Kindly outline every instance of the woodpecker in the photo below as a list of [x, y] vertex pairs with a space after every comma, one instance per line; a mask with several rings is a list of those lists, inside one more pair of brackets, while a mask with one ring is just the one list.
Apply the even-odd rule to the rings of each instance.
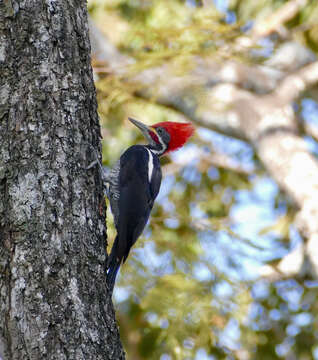
[[115, 165], [108, 174], [104, 175], [104, 181], [108, 184], [107, 195], [109, 199], [112, 212], [117, 233], [108, 261], [107, 268], [107, 284], [110, 291], [113, 291], [114, 286], [117, 273], [121, 264], [125, 262], [129, 254], [131, 248], [135, 243], [146, 225], [155, 200], [158, 194], [161, 183], [162, 175], [159, 158], [163, 155], [182, 147], [189, 138], [194, 133], [194, 127], [189, 123], [162, 122], [149, 126], [129, 117], [130, 122], [140, 129], [148, 142], [148, 145], [136, 145], [132, 146], [125, 151]]

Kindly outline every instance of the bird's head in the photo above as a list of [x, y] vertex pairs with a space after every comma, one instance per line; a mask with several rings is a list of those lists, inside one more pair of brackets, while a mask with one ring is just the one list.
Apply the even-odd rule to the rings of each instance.
[[162, 155], [167, 153], [178, 149], [184, 145], [189, 138], [193, 135], [195, 128], [191, 123], [180, 123], [167, 121], [158, 123], [151, 126], [148, 126], [134, 119], [130, 118], [129, 119], [132, 123], [139, 128], [153, 149], [158, 155]]

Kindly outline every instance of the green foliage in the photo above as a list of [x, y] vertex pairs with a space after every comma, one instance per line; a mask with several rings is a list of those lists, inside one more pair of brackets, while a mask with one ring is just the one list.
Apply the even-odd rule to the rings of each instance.
[[[318, 27], [317, 23], [318, 15], [318, 2], [314, 0], [308, 0], [305, 6], [301, 7], [300, 11], [291, 19], [286, 24], [289, 30], [294, 37], [301, 41], [307, 46], [317, 53], [318, 49]], [[276, 10], [283, 5], [288, 3], [290, 0], [263, 0], [259, 1], [247, 0], [230, 0], [230, 8], [236, 13], [238, 20], [244, 22], [257, 20], [266, 18], [272, 14], [274, 10]]]
[[[258, 279], [254, 269], [264, 263], [279, 259], [285, 251], [290, 237], [295, 210], [283, 194], [278, 192], [263, 194], [258, 187], [269, 183], [252, 149], [210, 132], [207, 141], [199, 130], [185, 156], [203, 149], [208, 156], [218, 150], [229, 154], [240, 164], [250, 163], [254, 170], [252, 175], [207, 162], [205, 158], [190, 156], [186, 167], [167, 156], [162, 163], [166, 174], [159, 198], [154, 207], [150, 223], [142, 237], [138, 241], [127, 262], [122, 268], [114, 298], [121, 334], [129, 359], [160, 359], [163, 354], [169, 355], [168, 359], [194, 359], [201, 350], [217, 359], [279, 359], [291, 354], [298, 359], [312, 359], [317, 342], [317, 289], [311, 284], [282, 282], [269, 285]], [[232, 44], [242, 34], [240, 26], [246, 22], [267, 16], [287, 1], [280, 0], [244, 1], [230, 0], [230, 9], [235, 12], [238, 22], [234, 25], [226, 24], [223, 15], [213, 7], [189, 6], [186, 1], [168, 0], [90, 0], [89, 10], [100, 25], [105, 24], [103, 30], [121, 50], [137, 59], [125, 76], [132, 77], [147, 68], [168, 63], [175, 64], [175, 71], [181, 76], [191, 70], [193, 56], [213, 57], [221, 61], [225, 58], [234, 58], [251, 62], [256, 61], [245, 54], [237, 54]], [[183, 114], [156, 104], [155, 99], [143, 100], [137, 96], [138, 86], [115, 74], [99, 72], [96, 83], [103, 136], [103, 164], [110, 167], [129, 145], [144, 140], [126, 120], [127, 116], [133, 116], [150, 124], [167, 120], [176, 121], [185, 120]], [[313, 49], [317, 51], [317, 1], [309, 1], [307, 5], [288, 25], [292, 33]], [[270, 213], [269, 220], [246, 235], [244, 226], [255, 227], [252, 209], [248, 217], [238, 214], [240, 209], [251, 205], [255, 208], [265, 207]], [[108, 238], [113, 239], [115, 234], [111, 216], [108, 210]], [[237, 329], [238, 335], [232, 339], [233, 329]]]
[[238, 16], [240, 20], [245, 21], [253, 20], [265, 17], [273, 13], [273, 9], [274, 11], [288, 1], [284, 0], [262, 0], [258, 1], [248, 0], [240, 1], [242, 0], [230, 0], [230, 8], [233, 9]]

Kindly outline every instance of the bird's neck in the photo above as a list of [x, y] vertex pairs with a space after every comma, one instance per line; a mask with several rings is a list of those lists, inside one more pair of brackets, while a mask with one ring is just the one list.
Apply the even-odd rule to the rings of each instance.
[[157, 155], [159, 157], [164, 154], [167, 149], [167, 145], [163, 143], [159, 144], [153, 145], [149, 145], [151, 144], [144, 146], [148, 149], [153, 153]]

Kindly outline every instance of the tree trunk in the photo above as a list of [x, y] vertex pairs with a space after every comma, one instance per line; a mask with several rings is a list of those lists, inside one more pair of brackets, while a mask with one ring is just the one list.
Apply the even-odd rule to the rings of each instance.
[[100, 133], [94, 87], [90, 62], [86, 3], [72, 0], [51, 1], [29, 0], [4, 0], [0, 5], [0, 243], [0, 356], [4, 359], [124, 359], [111, 301], [105, 282], [106, 247], [105, 208], [100, 175], [97, 168], [87, 171], [86, 167], [93, 159], [90, 143], [98, 149], [100, 138]]

